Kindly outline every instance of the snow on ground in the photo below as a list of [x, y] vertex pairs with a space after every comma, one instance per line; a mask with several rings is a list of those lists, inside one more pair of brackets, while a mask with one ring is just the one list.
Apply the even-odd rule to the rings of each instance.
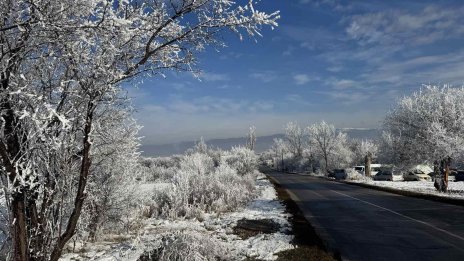
[[459, 198], [464, 199], [464, 181], [454, 182], [448, 182], [448, 193], [441, 193], [436, 190], [433, 182], [427, 181], [400, 181], [396, 182], [388, 181], [375, 181], [366, 179], [364, 180], [353, 180], [350, 182], [363, 183], [376, 186], [393, 188], [396, 189], [415, 192], [430, 194], [446, 197]]
[[[291, 243], [293, 236], [287, 234], [291, 229], [288, 219], [290, 215], [285, 212], [285, 207], [279, 202], [273, 185], [261, 173], [256, 183], [259, 196], [245, 207], [235, 212], [220, 214], [206, 214], [203, 220], [182, 220], [172, 221], [156, 219], [146, 219], [144, 225], [137, 236], [128, 236], [129, 240], [123, 240], [119, 243], [111, 242], [101, 242], [93, 244], [87, 244], [84, 248], [85, 252], [64, 255], [60, 260], [97, 260], [101, 261], [120, 260], [136, 260], [145, 251], [159, 247], [161, 240], [164, 236], [180, 232], [189, 234], [198, 235], [215, 244], [219, 248], [223, 249], [231, 260], [243, 259], [250, 257], [262, 260], [274, 260], [278, 257], [273, 254], [295, 247]], [[281, 225], [281, 230], [273, 234], [262, 234], [243, 240], [233, 233], [233, 229], [240, 219], [271, 219]], [[138, 193], [146, 191], [148, 193], [153, 185], [145, 185]]]

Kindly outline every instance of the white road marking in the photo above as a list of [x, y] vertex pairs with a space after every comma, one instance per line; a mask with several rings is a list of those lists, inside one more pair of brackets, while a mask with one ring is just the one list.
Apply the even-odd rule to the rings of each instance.
[[462, 237], [446, 230], [437, 227], [427, 222], [410, 217], [390, 209], [380, 206], [364, 200], [348, 195], [347, 194], [332, 190], [329, 191], [345, 196], [364, 203], [384, 210], [402, 217], [416, 222], [429, 227], [453, 237], [461, 240], [464, 241], [464, 237]]

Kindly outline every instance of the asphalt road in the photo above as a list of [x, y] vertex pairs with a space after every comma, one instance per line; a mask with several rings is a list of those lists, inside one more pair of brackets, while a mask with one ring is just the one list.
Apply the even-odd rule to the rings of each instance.
[[434, 260], [446, 261], [451, 260], [464, 261], [464, 211], [463, 207], [388, 193], [313, 177], [275, 172], [268, 174], [285, 188], [297, 203], [306, 217], [315, 228], [319, 235], [328, 243], [330, 248], [340, 254], [343, 260], [359, 261], [364, 260], [378, 261], [383, 260], [393, 261]]

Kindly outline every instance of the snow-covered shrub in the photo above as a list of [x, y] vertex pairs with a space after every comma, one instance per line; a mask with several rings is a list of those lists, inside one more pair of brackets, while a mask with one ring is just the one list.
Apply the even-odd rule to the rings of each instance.
[[292, 171], [299, 172], [305, 171], [310, 169], [310, 163], [308, 159], [300, 157], [286, 157], [288, 158], [284, 158], [284, 164], [286, 167], [284, 168], [288, 171]]
[[166, 168], [171, 168], [178, 167], [179, 165], [179, 163], [182, 158], [182, 157], [178, 155], [174, 155], [174, 156], [167, 157], [163, 157], [151, 158], [150, 159], [152, 166], [154, 166]]
[[356, 172], [353, 168], [349, 168], [348, 170], [347, 168], [347, 178], [345, 179], [350, 180], [363, 181], [372, 180], [372, 178], [370, 177], [366, 177], [365, 175], [361, 174], [357, 171]]
[[255, 153], [251, 150], [245, 147], [237, 146], [239, 147], [233, 147], [230, 152], [225, 155], [225, 159], [226, 163], [236, 170], [238, 174], [243, 175], [248, 173], [252, 173], [257, 167], [258, 159]]
[[156, 181], [161, 181], [168, 180], [173, 177], [174, 173], [179, 167], [180, 160], [184, 156], [174, 155], [170, 157], [142, 158], [139, 162], [139, 167], [141, 172], [143, 172], [142, 176], [143, 176], [142, 180], [151, 182]]
[[226, 162], [222, 162], [219, 166], [214, 167], [213, 160], [207, 154], [195, 153], [190, 155], [186, 155], [180, 163], [180, 167], [171, 180], [171, 184], [165, 189], [158, 189], [154, 191], [153, 201], [155, 211], [154, 215], [171, 218], [184, 217], [188, 218], [201, 217], [201, 212], [218, 212], [234, 210], [238, 207], [243, 205], [254, 196], [254, 179], [252, 174], [244, 175], [239, 175], [235, 169], [229, 166]]
[[174, 261], [172, 260], [181, 261], [205, 261], [228, 260], [234, 260], [223, 246], [221, 242], [217, 240], [213, 237], [191, 231], [181, 231], [170, 234], [164, 235], [156, 248], [144, 254], [139, 260], [144, 261]]
[[183, 171], [189, 173], [197, 173], [200, 175], [204, 175], [210, 172], [214, 169], [214, 164], [212, 158], [205, 154], [197, 153], [193, 153], [195, 154], [188, 155], [183, 158], [180, 163], [180, 169], [181, 173]]
[[158, 166], [153, 166], [147, 170], [146, 177], [146, 181], [161, 181], [170, 180], [174, 175], [177, 170], [177, 168], [166, 168]]

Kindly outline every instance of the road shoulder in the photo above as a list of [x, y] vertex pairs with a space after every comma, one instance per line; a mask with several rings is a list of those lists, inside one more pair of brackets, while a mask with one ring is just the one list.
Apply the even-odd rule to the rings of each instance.
[[298, 200], [295, 195], [294, 195], [286, 189], [282, 187], [278, 181], [268, 174], [266, 175], [272, 183], [277, 191], [278, 197], [285, 205], [287, 212], [292, 214], [292, 218], [289, 220], [292, 225], [292, 230], [294, 234], [295, 238], [293, 243], [297, 246], [292, 250], [281, 252], [277, 260], [282, 261], [293, 260], [291, 261], [307, 260], [330, 261], [341, 260], [340, 256], [333, 246], [332, 241], [326, 232], [317, 228], [321, 226], [313, 226], [312, 222], [316, 222], [314, 219], [311, 223], [310, 217], [304, 215], [298, 205]]

